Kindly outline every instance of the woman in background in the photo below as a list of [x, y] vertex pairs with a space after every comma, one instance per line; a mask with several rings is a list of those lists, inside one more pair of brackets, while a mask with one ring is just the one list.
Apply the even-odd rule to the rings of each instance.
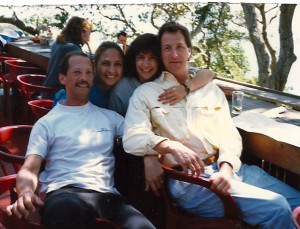
[[[68, 53], [74, 51], [82, 51], [82, 46], [86, 44], [89, 46], [88, 43], [90, 39], [90, 34], [92, 29], [92, 25], [89, 21], [85, 19], [80, 17], [74, 16], [68, 22], [66, 26], [58, 36], [56, 40], [51, 47], [50, 60], [47, 71], [46, 78], [44, 82], [44, 86], [53, 87], [59, 89], [63, 88], [59, 81], [58, 77], [59, 73], [59, 65], [64, 56]], [[53, 95], [47, 93], [43, 93], [42, 98], [53, 99]]]

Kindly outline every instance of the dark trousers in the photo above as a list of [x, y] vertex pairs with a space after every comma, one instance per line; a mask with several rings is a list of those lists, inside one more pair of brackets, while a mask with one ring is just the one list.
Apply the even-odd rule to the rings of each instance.
[[71, 187], [70, 186], [48, 193], [45, 199], [45, 206], [41, 212], [42, 218], [42, 223], [48, 228], [53, 228], [58, 229], [62, 228], [66, 229], [71, 228], [86, 229], [90, 227], [90, 223], [97, 217], [101, 217], [109, 220], [120, 226], [121, 228], [128, 229], [151, 229], [155, 228], [141, 213], [132, 206], [124, 202], [121, 196], [110, 193], [101, 193], [94, 191]]

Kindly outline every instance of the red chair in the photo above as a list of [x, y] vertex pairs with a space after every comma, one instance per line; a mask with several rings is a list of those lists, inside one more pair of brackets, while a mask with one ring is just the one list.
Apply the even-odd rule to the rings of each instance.
[[43, 83], [46, 77], [45, 75], [33, 74], [22, 74], [17, 76], [17, 78], [19, 85], [21, 94], [23, 94], [25, 98], [25, 100], [23, 104], [22, 109], [25, 114], [26, 119], [25, 122], [28, 123], [33, 124], [31, 123], [35, 121], [33, 119], [32, 121], [32, 116], [28, 111], [28, 102], [34, 100], [39, 99], [39, 97], [42, 92], [46, 92], [54, 94], [57, 90], [58, 89], [50, 87], [44, 86], [43, 87]]
[[57, 90], [57, 88], [43, 86], [43, 83], [46, 77], [46, 75], [36, 74], [20, 74], [22, 75], [18, 75], [17, 78], [21, 91], [25, 96], [27, 101], [28, 102], [32, 100], [37, 99], [41, 92], [47, 92], [52, 93], [54, 94]]
[[23, 164], [29, 138], [32, 126], [28, 125], [15, 125], [11, 126], [0, 127], [0, 167], [2, 168], [2, 172], [0, 172], [0, 175], [5, 175], [14, 174], [18, 172], [22, 164]]
[[[5, 212], [5, 207], [11, 203], [15, 202], [17, 196], [15, 192], [16, 175], [10, 175], [8, 176], [0, 177], [0, 223], [7, 229], [45, 229], [45, 227], [40, 224], [40, 217], [38, 213], [34, 214], [30, 216], [29, 220], [19, 219], [14, 216], [8, 216]], [[109, 229], [120, 229], [120, 227], [110, 221], [103, 218], [96, 218], [93, 222], [92, 229], [102, 228]]]
[[5, 62], [9, 72], [11, 74], [11, 78], [14, 82], [15, 81], [17, 80], [17, 76], [23, 74], [45, 74], [45, 71], [41, 69], [26, 61], [19, 59], [15, 60], [6, 60]]
[[12, 88], [12, 84], [13, 82], [10, 75], [7, 71], [7, 68], [5, 62], [7, 60], [15, 60], [19, 58], [14, 57], [11, 55], [7, 53], [0, 53], [0, 61], [1, 65], [0, 78], [0, 83], [2, 84], [3, 90], [3, 107], [4, 115], [6, 115], [6, 117], [9, 113], [9, 101], [10, 91]]
[[224, 207], [225, 216], [221, 218], [206, 218], [198, 217], [191, 215], [187, 213], [181, 208], [174, 203], [170, 196], [167, 185], [167, 180], [169, 178], [182, 181], [199, 185], [209, 189], [212, 183], [207, 179], [193, 176], [189, 176], [183, 173], [173, 169], [163, 164], [162, 166], [164, 170], [166, 179], [164, 183], [163, 192], [163, 197], [165, 202], [166, 216], [166, 229], [183, 229], [181, 228], [196, 229], [205, 228], [224, 229], [251, 228], [250, 226], [243, 222], [240, 211], [238, 207], [235, 203], [231, 196], [226, 196], [215, 192], [222, 202]]
[[16, 59], [18, 60], [6, 60], [5, 62], [8, 69], [10, 80], [12, 82], [13, 102], [13, 123], [17, 124], [18, 122], [18, 118], [21, 118], [21, 121], [18, 123], [24, 124], [23, 119], [22, 121], [23, 115], [23, 106], [19, 104], [22, 99], [19, 88], [18, 87], [17, 80], [17, 76], [23, 74], [45, 74], [45, 71], [24, 60]]
[[296, 221], [300, 227], [300, 206], [299, 206], [297, 207], [293, 210], [293, 215], [296, 220]]
[[39, 100], [33, 100], [28, 102], [29, 106], [30, 106], [35, 119], [34, 121], [35, 121], [47, 114], [52, 108], [53, 104], [53, 100], [41, 99]]

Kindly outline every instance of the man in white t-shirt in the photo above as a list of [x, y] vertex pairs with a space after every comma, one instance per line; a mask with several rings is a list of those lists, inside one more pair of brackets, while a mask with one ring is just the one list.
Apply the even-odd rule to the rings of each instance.
[[[7, 207], [7, 213], [16, 215], [20, 218], [28, 218], [29, 214], [41, 208], [42, 223], [48, 228], [89, 228], [89, 224], [97, 217], [103, 217], [113, 222], [121, 227], [141, 229], [154, 227], [139, 211], [124, 202], [120, 194], [115, 188], [114, 181], [115, 158], [113, 154], [114, 138], [123, 135], [123, 117], [115, 112], [95, 106], [88, 101], [88, 94], [93, 82], [93, 66], [87, 55], [81, 52], [73, 52], [65, 56], [60, 65], [59, 81], [64, 85], [67, 95], [66, 100], [56, 105], [47, 115], [43, 117], [34, 125], [31, 133], [24, 164], [18, 174], [16, 187], [19, 199], [13, 204]], [[47, 162], [44, 169], [40, 172], [43, 161]], [[41, 192], [38, 196], [35, 191]], [[38, 183], [41, 184], [38, 190]], [[45, 199], [41, 198], [45, 195]]]

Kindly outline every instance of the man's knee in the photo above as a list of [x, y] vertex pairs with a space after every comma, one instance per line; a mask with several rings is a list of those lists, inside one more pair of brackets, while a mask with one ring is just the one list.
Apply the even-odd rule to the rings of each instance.
[[88, 208], [84, 202], [75, 195], [71, 193], [60, 193], [52, 196], [46, 200], [45, 206], [41, 213], [42, 213], [42, 223], [48, 228], [86, 228], [86, 224], [90, 222], [92, 217], [88, 212]]

